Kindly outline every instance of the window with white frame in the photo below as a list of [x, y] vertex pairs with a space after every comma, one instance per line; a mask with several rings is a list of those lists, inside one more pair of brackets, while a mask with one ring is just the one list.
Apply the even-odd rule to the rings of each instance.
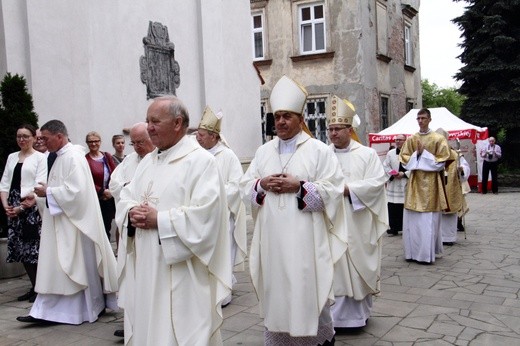
[[264, 45], [264, 35], [265, 37], [264, 28], [264, 17], [263, 12], [257, 12], [252, 14], [252, 34], [253, 56], [253, 60], [260, 60], [265, 58]]
[[303, 54], [325, 52], [325, 20], [324, 5], [322, 1], [318, 3], [308, 4], [302, 5], [298, 7], [299, 17], [300, 45], [300, 52]]
[[404, 38], [405, 58], [405, 64], [409, 66], [413, 66], [413, 59], [412, 38], [412, 33], [411, 26], [409, 23], [405, 23], [404, 32]]
[[304, 112], [304, 119], [310, 131], [316, 139], [328, 144], [328, 140], [326, 126], [326, 97], [308, 97], [306, 105]]

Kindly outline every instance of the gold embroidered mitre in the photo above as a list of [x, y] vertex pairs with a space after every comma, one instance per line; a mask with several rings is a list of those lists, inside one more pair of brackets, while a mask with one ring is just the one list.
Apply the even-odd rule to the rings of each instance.
[[329, 125], [348, 125], [356, 128], [360, 125], [360, 121], [359, 116], [355, 113], [355, 108], [352, 103], [347, 100], [342, 99], [335, 95], [331, 96], [331, 103], [327, 110], [327, 120]]
[[222, 116], [223, 116], [222, 112], [218, 112], [217, 114], [214, 113], [209, 106], [206, 106], [200, 123], [198, 127], [200, 129], [204, 129], [208, 131], [216, 133], [220, 135], [221, 125]]

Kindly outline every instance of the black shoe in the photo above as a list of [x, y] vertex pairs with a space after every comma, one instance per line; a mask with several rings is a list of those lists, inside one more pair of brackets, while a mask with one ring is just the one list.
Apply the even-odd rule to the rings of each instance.
[[124, 337], [124, 331], [122, 328], [121, 330], [117, 330], [114, 332], [114, 336], [120, 337]]
[[443, 245], [448, 246], [452, 246], [455, 244], [452, 242], [443, 242]]
[[34, 293], [34, 295], [30, 297], [28, 301], [31, 303], [35, 303], [34, 302], [37, 296], [37, 293]]
[[390, 236], [397, 236], [398, 234], [398, 232], [396, 231], [391, 230], [387, 230], [386, 233]]
[[336, 334], [339, 335], [354, 335], [359, 334], [362, 332], [364, 327], [335, 327], [334, 329]]
[[44, 320], [32, 317], [33, 316], [27, 315], [29, 316], [20, 316], [16, 318], [17, 321], [27, 323], [45, 323], [50, 322], [45, 320]]
[[17, 297], [17, 300], [20, 301], [24, 301], [28, 300], [36, 294], [32, 288], [31, 290], [24, 294], [24, 295]]

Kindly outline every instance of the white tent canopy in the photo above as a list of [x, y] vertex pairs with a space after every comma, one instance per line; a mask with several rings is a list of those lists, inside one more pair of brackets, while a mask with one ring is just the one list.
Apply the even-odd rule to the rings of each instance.
[[[452, 113], [443, 106], [438, 108], [429, 108], [432, 118], [432, 120], [429, 126], [432, 130], [442, 128], [449, 133], [449, 139], [471, 139], [474, 144], [478, 140], [488, 138], [488, 131], [486, 127], [482, 128], [471, 124], [464, 121]], [[416, 118], [419, 109], [412, 109], [398, 121], [391, 126], [378, 133], [369, 133], [369, 142], [371, 147], [373, 143], [393, 143], [395, 136], [400, 134], [411, 135], [417, 132], [419, 128]]]

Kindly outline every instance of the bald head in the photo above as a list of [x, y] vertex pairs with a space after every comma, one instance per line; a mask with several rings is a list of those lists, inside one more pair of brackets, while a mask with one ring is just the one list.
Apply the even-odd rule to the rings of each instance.
[[147, 129], [147, 124], [143, 122], [135, 123], [130, 130], [130, 136], [131, 144], [134, 148], [135, 152], [141, 157], [143, 157], [147, 154], [155, 149], [155, 147], [151, 141]]

